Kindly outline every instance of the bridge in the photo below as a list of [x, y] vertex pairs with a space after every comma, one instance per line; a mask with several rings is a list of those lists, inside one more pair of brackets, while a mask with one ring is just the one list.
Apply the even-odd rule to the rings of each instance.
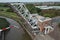
[[[36, 35], [36, 36], [32, 32], [33, 29], [31, 28], [31, 25], [29, 24], [28, 20], [26, 20], [26, 18], [24, 17], [25, 15], [22, 15], [23, 10], [28, 14], [29, 13], [30, 14], [30, 13], [26, 7], [23, 3], [10, 3], [11, 8], [14, 10], [14, 12], [16, 12], [17, 14], [20, 17], [20, 19], [22, 19], [22, 22], [21, 25], [25, 31], [31, 36], [32, 40], [55, 40], [49, 36], [47, 35], [47, 36], [44, 36], [42, 37], [41, 35], [43, 34]], [[22, 9], [24, 9], [22, 10]], [[47, 37], [49, 37], [47, 38]]]

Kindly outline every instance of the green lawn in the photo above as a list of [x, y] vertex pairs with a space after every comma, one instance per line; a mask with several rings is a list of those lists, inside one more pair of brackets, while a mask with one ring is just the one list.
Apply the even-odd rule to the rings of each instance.
[[59, 10], [52, 9], [48, 10], [42, 10], [41, 14], [42, 12], [42, 16], [49, 17], [54, 18], [52, 17], [60, 16], [60, 10], [58, 9]]
[[6, 19], [2, 18], [0, 18], [0, 29], [5, 28], [10, 26], [8, 25], [10, 25]]

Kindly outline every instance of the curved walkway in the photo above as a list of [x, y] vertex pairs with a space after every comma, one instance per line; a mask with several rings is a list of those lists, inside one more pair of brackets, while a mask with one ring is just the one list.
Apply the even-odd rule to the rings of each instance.
[[0, 16], [0, 18], [4, 18], [8, 20], [7, 21], [12, 25], [16, 27], [11, 28], [9, 32], [6, 34], [5, 39], [6, 40], [22, 40], [23, 38], [23, 34], [25, 34], [25, 33], [21, 27], [16, 21], [9, 18], [4, 17]]

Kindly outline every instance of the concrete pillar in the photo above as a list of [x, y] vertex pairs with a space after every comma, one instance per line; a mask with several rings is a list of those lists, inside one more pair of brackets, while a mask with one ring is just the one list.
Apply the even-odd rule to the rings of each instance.
[[49, 27], [48, 30], [48, 34], [50, 30], [50, 29]]
[[47, 28], [45, 28], [45, 30], [44, 34], [47, 34]]

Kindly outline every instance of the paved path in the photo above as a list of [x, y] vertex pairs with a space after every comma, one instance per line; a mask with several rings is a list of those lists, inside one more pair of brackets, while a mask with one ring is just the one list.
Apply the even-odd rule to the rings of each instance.
[[57, 17], [56, 16], [53, 20], [54, 24], [54, 31], [48, 34], [50, 35], [50, 36], [56, 40], [60, 40], [60, 29], [57, 24], [60, 23], [60, 16]]
[[35, 40], [55, 40], [53, 38], [48, 35], [44, 35], [40, 34], [36, 36]]
[[19, 24], [15, 21], [11, 19], [4, 17], [0, 16], [0, 17], [5, 18], [8, 20], [11, 25], [16, 26], [16, 27], [10, 29], [10, 30], [6, 35], [5, 40], [22, 40], [24, 36], [23, 36], [25, 33]]

